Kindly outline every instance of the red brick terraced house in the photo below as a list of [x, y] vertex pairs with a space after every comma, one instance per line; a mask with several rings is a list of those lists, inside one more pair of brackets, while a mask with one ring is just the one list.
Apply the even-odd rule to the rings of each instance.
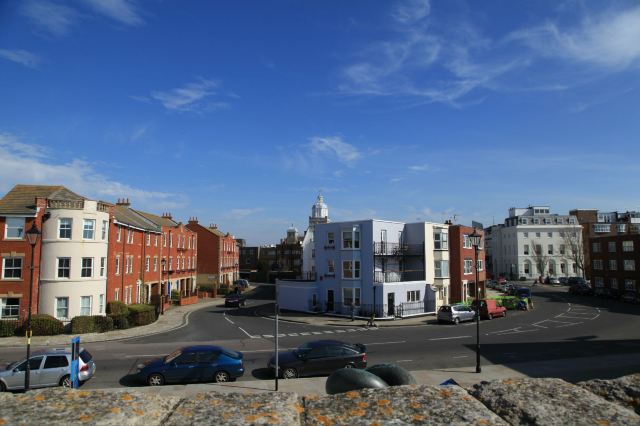
[[174, 221], [170, 213], [165, 213], [161, 216], [136, 210], [134, 211], [160, 228], [162, 236], [160, 256], [160, 261], [162, 276], [161, 288], [162, 294], [170, 296], [174, 292], [179, 292], [180, 298], [196, 294], [197, 277], [196, 273], [198, 261], [198, 235], [182, 223]]
[[[468, 298], [475, 298], [475, 282], [476, 278], [473, 266], [475, 263], [475, 251], [469, 240], [468, 236], [474, 232], [474, 228], [462, 225], [450, 225], [448, 229], [450, 260], [450, 300], [452, 303], [465, 301]], [[478, 254], [479, 265], [478, 278], [480, 283], [479, 292], [480, 299], [486, 297], [486, 281], [484, 239], [484, 232], [480, 229], [476, 229], [483, 237]]]
[[229, 233], [224, 233], [218, 229], [217, 225], [213, 224], [208, 227], [200, 225], [197, 218], [191, 218], [188, 223], [187, 227], [198, 235], [199, 247], [201, 254], [197, 267], [198, 281], [201, 284], [207, 284], [216, 287], [221, 287], [230, 288], [235, 280], [239, 279], [239, 257], [240, 251], [234, 236]]
[[162, 274], [161, 267], [163, 235], [160, 227], [131, 208], [129, 200], [120, 199], [114, 207], [110, 225], [107, 291], [108, 301], [122, 301], [127, 304], [136, 303], [152, 303], [151, 295], [161, 295]]
[[[28, 241], [25, 233], [35, 224], [41, 231], [43, 217], [46, 210], [46, 198], [66, 189], [60, 186], [17, 185], [0, 200], [0, 265], [1, 269], [0, 274], [0, 319], [8, 319], [25, 320], [28, 312], [31, 256], [31, 246]], [[37, 313], [39, 291], [39, 269], [42, 239], [40, 237], [34, 249], [34, 261], [32, 297], [32, 314]]]

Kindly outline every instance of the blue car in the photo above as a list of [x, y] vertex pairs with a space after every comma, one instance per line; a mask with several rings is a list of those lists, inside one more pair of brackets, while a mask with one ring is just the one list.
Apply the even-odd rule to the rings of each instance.
[[218, 346], [206, 345], [183, 347], [164, 357], [153, 359], [137, 366], [137, 371], [135, 375], [138, 381], [153, 386], [159, 386], [172, 383], [215, 382], [228, 382], [242, 376], [244, 372], [243, 357], [242, 353]]

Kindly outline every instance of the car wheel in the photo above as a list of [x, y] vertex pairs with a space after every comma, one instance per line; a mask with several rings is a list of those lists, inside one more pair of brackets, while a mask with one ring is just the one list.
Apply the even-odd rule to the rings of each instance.
[[0, 380], [0, 392], [6, 392], [6, 385], [2, 382]]
[[343, 367], [346, 368], [355, 368], [355, 365], [354, 365], [350, 363], [351, 364], [347, 364]]
[[455, 317], [453, 321], [454, 324], [457, 325], [461, 322], [460, 321], [459, 317]]
[[282, 377], [285, 379], [290, 379], [297, 378], [298, 375], [296, 369], [294, 368], [287, 368], [283, 370]]
[[225, 371], [219, 371], [215, 373], [214, 377], [214, 381], [217, 383], [222, 383], [229, 382], [230, 378], [229, 374]]
[[64, 375], [66, 376], [62, 377], [59, 383], [59, 386], [66, 388], [71, 388], [72, 386], [72, 382], [69, 375]]
[[160, 386], [164, 385], [165, 381], [164, 377], [161, 374], [155, 373], [153, 374], [152, 374], [148, 377], [147, 382], [149, 386]]

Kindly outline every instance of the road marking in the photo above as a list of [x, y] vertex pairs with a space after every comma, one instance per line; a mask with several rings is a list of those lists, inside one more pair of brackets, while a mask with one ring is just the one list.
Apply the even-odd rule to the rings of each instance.
[[461, 356], [457, 356], [451, 357], [454, 359], [465, 358], [470, 356], [468, 355], [463, 355]]
[[307, 336], [308, 336], [312, 333], [308, 332], [300, 332], [300, 335]]
[[289, 333], [288, 336], [293, 336], [291, 337], [298, 336], [298, 333]]
[[272, 338], [275, 336], [266, 334], [261, 336], [264, 336], [262, 337], [268, 338]]
[[397, 360], [394, 362], [398, 363], [409, 362], [413, 362], [413, 360]]
[[241, 327], [237, 327], [250, 338], [254, 338], [254, 336], [253, 336], [246, 331]]
[[224, 317], [225, 319], [232, 324], [235, 325], [235, 323], [227, 317], [225, 315]]
[[328, 330], [322, 332], [324, 332], [324, 333], [328, 334], [332, 334], [335, 332]]
[[347, 331], [339, 329], [335, 331], [338, 333], [344, 333]]
[[349, 329], [346, 331], [355, 332], [353, 331], [357, 331], [360, 329], [356, 329], [353, 328]]
[[163, 355], [156, 354], [152, 355], [148, 354], [144, 354], [142, 355], [125, 355], [124, 358], [134, 358], [151, 357], [159, 357]]
[[382, 342], [366, 343], [366, 346], [376, 345], [380, 345], [393, 344], [406, 343], [406, 341], [393, 341], [391, 342]]
[[590, 318], [581, 317], [564, 315], [563, 313], [563, 315], [559, 315], [554, 318], [562, 318], [575, 319], [588, 320], [592, 320], [596, 318], [597, 318], [597, 316]]
[[557, 326], [554, 328], [561, 328], [570, 326], [580, 324], [583, 322], [577, 322], [575, 323], [567, 323], [564, 325]]
[[437, 338], [427, 339], [431, 341], [446, 340], [458, 339], [469, 338], [473, 336], [456, 336], [454, 337], [449, 337]]
[[320, 332], [317, 332], [315, 331], [311, 333], [315, 335], [320, 335], [324, 333]]
[[542, 328], [547, 329], [548, 327], [540, 325], [539, 325], [540, 322], [544, 322], [545, 321], [541, 321], [538, 323], [531, 324], [533, 325], [531, 326]]

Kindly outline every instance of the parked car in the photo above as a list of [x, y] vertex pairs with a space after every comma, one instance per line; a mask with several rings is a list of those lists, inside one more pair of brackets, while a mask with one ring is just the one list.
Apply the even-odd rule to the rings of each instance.
[[244, 290], [248, 289], [249, 285], [249, 281], [245, 279], [239, 279], [234, 281], [234, 286], [242, 290]]
[[568, 277], [559, 277], [558, 279], [561, 285], [567, 285], [568, 283]]
[[137, 381], [152, 386], [160, 386], [168, 383], [213, 382], [227, 382], [242, 376], [244, 372], [243, 357], [242, 353], [219, 346], [205, 345], [183, 347], [164, 357], [156, 358], [136, 366], [137, 370], [134, 376]]
[[[352, 344], [334, 340], [319, 340], [306, 343], [294, 350], [279, 353], [278, 362], [278, 376], [286, 379], [290, 379], [303, 376], [322, 375], [327, 375], [341, 368], [366, 368], [367, 363], [366, 348], [363, 344]], [[268, 365], [269, 370], [275, 371], [275, 354], [270, 359]]]
[[495, 280], [491, 280], [487, 281], [487, 287], [490, 288], [494, 289], [498, 284], [499, 283]]
[[569, 285], [579, 284], [588, 285], [588, 283], [584, 278], [580, 277], [569, 277], [567, 283]]
[[[30, 388], [53, 387], [57, 386], [72, 387], [71, 376], [71, 352], [69, 348], [54, 348], [32, 352], [30, 359]], [[27, 361], [24, 359], [8, 365], [5, 371], [0, 371], [0, 391], [13, 390], [23, 390]], [[96, 367], [91, 354], [84, 348], [80, 348], [78, 380], [84, 383], [93, 377]]]
[[[507, 309], [502, 306], [498, 306], [497, 300], [491, 299], [480, 299], [480, 317], [483, 319], [488, 319], [490, 320], [496, 317], [506, 317], [507, 313]], [[472, 305], [474, 311], [477, 311], [477, 304], [475, 301]]]
[[504, 292], [508, 295], [515, 295], [516, 293], [516, 287], [515, 285], [511, 283], [507, 283], [505, 286], [505, 288]]
[[529, 287], [520, 287], [516, 289], [515, 294], [518, 298], [525, 298], [530, 299], [532, 296], [531, 288]]
[[579, 284], [572, 284], [569, 289], [568, 291], [570, 294], [587, 295], [593, 295], [594, 293], [593, 289], [587, 284], [585, 283], [581, 283]]
[[437, 314], [437, 318], [438, 322], [447, 322], [457, 324], [464, 321], [473, 321], [476, 315], [475, 311], [468, 306], [461, 304], [455, 304], [451, 305], [442, 305], [439, 309]]
[[619, 298], [623, 301], [627, 303], [640, 303], [640, 298], [636, 293], [631, 291], [627, 291]]
[[245, 306], [246, 302], [246, 297], [238, 292], [228, 294], [225, 298], [225, 307], [236, 307]]
[[560, 281], [559, 278], [555, 277], [550, 277], [549, 280], [548, 284], [555, 285], [560, 285]]

